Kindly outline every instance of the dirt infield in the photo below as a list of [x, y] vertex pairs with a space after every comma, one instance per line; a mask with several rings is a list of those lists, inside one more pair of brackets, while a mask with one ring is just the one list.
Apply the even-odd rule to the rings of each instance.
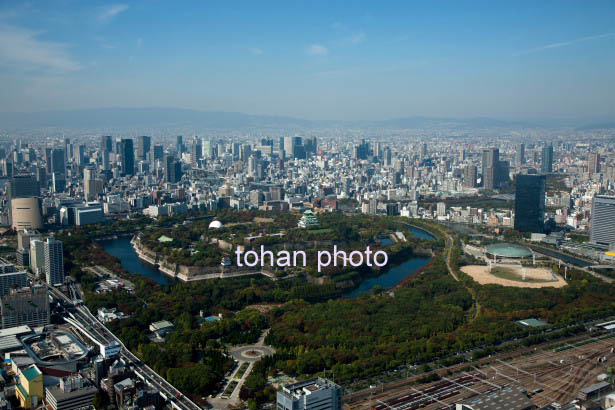
[[[527, 281], [522, 281], [521, 270], [518, 266], [510, 265], [504, 266], [509, 270], [515, 270], [519, 278], [515, 280], [507, 279], [495, 276], [489, 272], [489, 266], [473, 265], [461, 267], [461, 271], [469, 275], [480, 284], [496, 284], [506, 286], [529, 288], [536, 288], [551, 287], [560, 288], [567, 285], [566, 281], [557, 274], [557, 280], [553, 280], [553, 275], [551, 270], [547, 268], [525, 268], [525, 273]], [[497, 268], [494, 265], [493, 269]]]

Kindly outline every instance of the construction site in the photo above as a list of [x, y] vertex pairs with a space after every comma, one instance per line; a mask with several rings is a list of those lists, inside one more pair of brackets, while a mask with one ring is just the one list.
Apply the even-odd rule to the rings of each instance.
[[[598, 336], [542, 345], [487, 357], [477, 361], [434, 370], [430, 374], [439, 381], [419, 385], [419, 380], [427, 375], [413, 376], [344, 396], [344, 409], [349, 410], [400, 410], [423, 409], [433, 410], [455, 409], [460, 402], [469, 406], [456, 408], [481, 409], [499, 408], [516, 409], [566, 409], [589, 400], [600, 404], [608, 394], [614, 391], [607, 373], [608, 366], [615, 366], [615, 334], [608, 333]], [[517, 394], [518, 405], [511, 406], [513, 398], [498, 402], [498, 397], [505, 398]]]

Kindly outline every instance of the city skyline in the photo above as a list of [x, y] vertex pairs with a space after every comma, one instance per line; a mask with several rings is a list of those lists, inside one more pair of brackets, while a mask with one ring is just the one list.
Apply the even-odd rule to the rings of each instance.
[[482, 3], [437, 5], [394, 3], [383, 5], [356, 4], [352, 9], [338, 5], [289, 6], [272, 3], [267, 7], [246, 3], [236, 7], [191, 3], [188, 7], [176, 8], [165, 2], [81, 3], [71, 1], [60, 3], [5, 3], [0, 9], [0, 76], [6, 86], [0, 112], [27, 112], [60, 109], [114, 107], [176, 107], [207, 111], [220, 111], [295, 117], [311, 120], [380, 120], [415, 116], [464, 118], [487, 117], [506, 119], [567, 118], [612, 118], [615, 111], [615, 84], [611, 68], [615, 59], [615, 33], [612, 28], [613, 2], [574, 3], [543, 2], [526, 6]]

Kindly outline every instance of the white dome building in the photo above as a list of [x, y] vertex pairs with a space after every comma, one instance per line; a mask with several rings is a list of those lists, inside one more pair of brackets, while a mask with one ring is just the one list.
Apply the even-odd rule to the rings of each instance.
[[223, 227], [223, 225], [220, 221], [216, 220], [213, 221], [208, 225], [209, 229], [218, 229]]

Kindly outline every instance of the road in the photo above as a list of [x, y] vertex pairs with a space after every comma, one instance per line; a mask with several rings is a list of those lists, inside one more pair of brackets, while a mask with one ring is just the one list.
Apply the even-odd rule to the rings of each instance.
[[[157, 389], [165, 399], [170, 402], [173, 408], [180, 410], [200, 410], [201, 408], [146, 365], [127, 349], [125, 345], [112, 333], [84, 306], [75, 306], [72, 299], [57, 289], [52, 287], [48, 287], [51, 294], [56, 298], [62, 300], [75, 309], [73, 317], [83, 328], [89, 332], [90, 337], [102, 344], [108, 344], [113, 341], [119, 343], [122, 347], [120, 355], [127, 363], [133, 365], [136, 374], [141, 376], [142, 380], [149, 385]], [[73, 296], [81, 296], [78, 288], [73, 284], [69, 284], [69, 291]]]

